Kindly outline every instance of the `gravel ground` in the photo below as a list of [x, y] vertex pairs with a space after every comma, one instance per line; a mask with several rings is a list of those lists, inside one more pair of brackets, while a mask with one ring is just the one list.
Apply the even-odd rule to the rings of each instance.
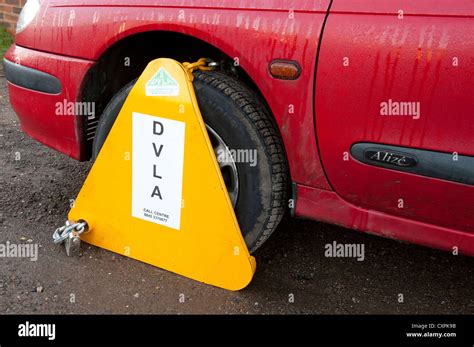
[[[474, 313], [474, 259], [368, 235], [318, 222], [287, 218], [268, 242], [255, 254], [258, 266], [254, 280], [246, 290], [234, 293], [204, 285], [133, 260], [84, 244], [81, 257], [67, 258], [64, 249], [53, 244], [50, 235], [66, 218], [70, 200], [75, 198], [90, 167], [90, 163], [79, 163], [36, 142], [21, 132], [18, 121], [8, 102], [5, 79], [0, 78], [0, 188], [0, 244], [13, 243], [30, 243], [39, 245], [39, 256], [36, 262], [23, 258], [0, 258], [0, 313], [14, 314], [79, 313], [245, 313], [384, 314], [409, 313], [413, 314]], [[365, 261], [350, 258], [325, 258], [323, 246], [335, 242], [365, 244]]]

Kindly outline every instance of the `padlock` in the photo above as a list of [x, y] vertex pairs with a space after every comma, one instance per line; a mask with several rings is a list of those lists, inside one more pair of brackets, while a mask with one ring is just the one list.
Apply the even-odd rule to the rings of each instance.
[[74, 230], [69, 234], [67, 239], [65, 240], [65, 244], [66, 252], [67, 256], [71, 256], [78, 255], [80, 250], [81, 241], [80, 236], [78, 232]]

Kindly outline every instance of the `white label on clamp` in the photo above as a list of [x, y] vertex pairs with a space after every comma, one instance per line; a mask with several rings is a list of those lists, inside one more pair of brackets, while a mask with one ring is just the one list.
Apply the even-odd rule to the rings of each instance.
[[144, 220], [179, 230], [181, 218], [182, 193], [185, 135], [185, 123], [178, 121], [133, 112], [132, 151], [132, 216]]
[[165, 68], [161, 67], [150, 80], [146, 83], [146, 96], [179, 96], [179, 84], [170, 74]]

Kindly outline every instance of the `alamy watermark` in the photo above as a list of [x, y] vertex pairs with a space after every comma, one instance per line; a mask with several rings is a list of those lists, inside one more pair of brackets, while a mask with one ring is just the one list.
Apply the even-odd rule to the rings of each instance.
[[23, 324], [19, 324], [18, 329], [18, 337], [44, 337], [51, 341], [55, 340], [56, 332], [56, 324], [43, 324], [31, 323], [27, 321]]
[[251, 149], [237, 149], [239, 150], [231, 149], [225, 149], [227, 150], [219, 149], [216, 154], [218, 162], [222, 164], [227, 163], [235, 162], [236, 163], [246, 163], [253, 167], [257, 166], [257, 150], [255, 149], [249, 150]]
[[0, 243], [0, 258], [28, 258], [32, 261], [38, 261], [38, 244], [19, 244], [11, 243], [8, 241], [5, 243]]
[[55, 114], [58, 116], [85, 116], [90, 120], [95, 119], [95, 102], [73, 102], [65, 99], [61, 102], [57, 102], [55, 105]]
[[419, 119], [421, 115], [420, 102], [393, 101], [392, 98], [388, 100], [380, 103], [380, 115], [385, 116], [410, 116], [414, 119]]
[[325, 245], [325, 257], [332, 257], [351, 258], [355, 258], [359, 261], [364, 261], [365, 257], [365, 244], [343, 244], [335, 242]]

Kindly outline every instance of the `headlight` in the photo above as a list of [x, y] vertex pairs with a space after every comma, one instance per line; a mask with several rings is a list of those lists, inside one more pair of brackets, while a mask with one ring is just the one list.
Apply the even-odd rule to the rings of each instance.
[[17, 34], [21, 32], [23, 30], [31, 23], [38, 13], [40, 9], [41, 3], [40, 5], [40, 0], [27, 0], [27, 1], [20, 14], [17, 23], [16, 32]]

